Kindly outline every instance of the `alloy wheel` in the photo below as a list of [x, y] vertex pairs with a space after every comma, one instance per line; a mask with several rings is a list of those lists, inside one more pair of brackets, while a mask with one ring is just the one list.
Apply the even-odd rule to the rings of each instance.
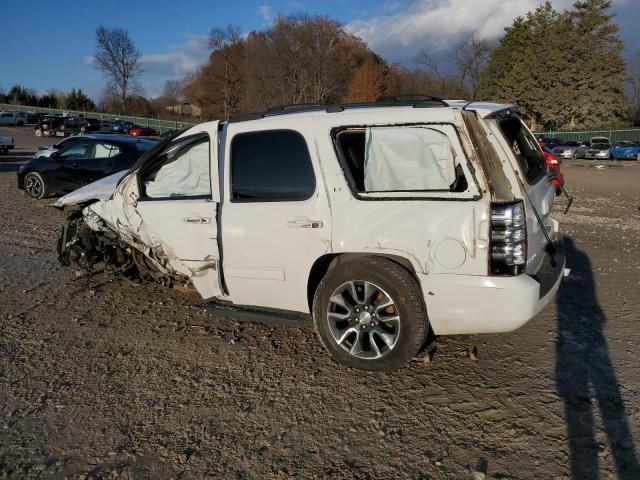
[[393, 350], [397, 343], [400, 335], [400, 315], [395, 302], [390, 295], [378, 286], [370, 282], [361, 280], [354, 280], [342, 284], [334, 291], [329, 300], [327, 311], [327, 320], [329, 328], [335, 342], [352, 356], [362, 359], [377, 359], [383, 357]]
[[43, 189], [43, 185], [41, 180], [38, 176], [30, 174], [32, 175], [28, 175], [25, 179], [25, 190], [31, 197], [38, 198], [42, 195]]

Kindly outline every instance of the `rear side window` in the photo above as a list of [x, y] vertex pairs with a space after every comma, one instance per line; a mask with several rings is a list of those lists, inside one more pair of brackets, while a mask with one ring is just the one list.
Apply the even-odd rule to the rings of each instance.
[[315, 190], [315, 177], [307, 144], [302, 135], [294, 131], [286, 130], [277, 130], [237, 134], [231, 142], [231, 201], [298, 201], [308, 199]]
[[121, 151], [119, 147], [115, 145], [107, 143], [96, 143], [95, 147], [94, 158], [98, 159], [111, 158], [115, 157], [121, 153]]
[[338, 133], [336, 138], [338, 147], [352, 183], [358, 193], [393, 192], [440, 192], [463, 191], [467, 188], [467, 183], [459, 164], [456, 152], [447, 134], [437, 129], [424, 126], [384, 126], [380, 127], [349, 128]]
[[499, 125], [504, 137], [509, 145], [518, 162], [521, 170], [528, 183], [532, 184], [536, 182], [545, 175], [547, 171], [545, 159], [536, 140], [524, 126], [519, 118], [512, 117], [508, 119], [501, 121]]

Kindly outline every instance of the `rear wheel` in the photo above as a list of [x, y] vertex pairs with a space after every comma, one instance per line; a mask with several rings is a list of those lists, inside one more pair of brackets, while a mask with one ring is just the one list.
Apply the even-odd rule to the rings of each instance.
[[319, 336], [324, 346], [336, 361], [350, 367], [372, 371], [392, 371], [406, 364], [417, 354], [425, 341], [428, 330], [428, 323], [421, 290], [413, 276], [403, 267], [388, 259], [380, 257], [362, 257], [339, 264], [328, 272], [320, 284], [314, 297], [313, 318]]
[[35, 131], [35, 135], [39, 137], [41, 137], [43, 134], [42, 130], [40, 128], [36, 128]]
[[24, 189], [27, 194], [28, 195], [33, 198], [40, 199], [44, 198], [47, 194], [46, 184], [43, 178], [39, 173], [35, 172], [30, 172], [25, 176], [24, 183]]

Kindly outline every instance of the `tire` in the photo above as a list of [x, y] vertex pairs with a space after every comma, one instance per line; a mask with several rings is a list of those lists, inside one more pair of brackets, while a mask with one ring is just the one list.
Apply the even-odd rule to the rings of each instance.
[[39, 173], [35, 172], [30, 172], [25, 175], [24, 181], [24, 190], [27, 194], [29, 196], [36, 199], [41, 199], [45, 197], [48, 193], [47, 189], [46, 184], [43, 178]]
[[41, 129], [40, 128], [36, 128], [34, 132], [36, 136], [41, 137], [43, 136], [43, 133]]
[[21, 120], [17, 122], [17, 126], [21, 127], [22, 126], [24, 125], [24, 121]]
[[[392, 261], [382, 257], [361, 257], [341, 263], [328, 271], [315, 292], [313, 304], [313, 321], [322, 344], [335, 361], [349, 367], [363, 370], [385, 372], [396, 370], [409, 362], [419, 352], [425, 341], [428, 331], [428, 321], [421, 289], [409, 271]], [[367, 303], [364, 293], [372, 300]]]
[[576, 160], [577, 158], [578, 160], [578, 155], [577, 151], [575, 152], [573, 152], [572, 157], [572, 159]]

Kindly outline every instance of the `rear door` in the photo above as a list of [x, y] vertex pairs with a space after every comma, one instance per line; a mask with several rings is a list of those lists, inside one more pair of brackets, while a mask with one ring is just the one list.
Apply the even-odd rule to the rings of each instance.
[[135, 208], [140, 219], [139, 236], [152, 248], [156, 257], [166, 259], [175, 270], [189, 277], [204, 299], [222, 296], [220, 274], [217, 219], [217, 210], [220, 199], [218, 179], [218, 153], [217, 122], [206, 124], [206, 130], [176, 139], [156, 157], [151, 159], [140, 168], [137, 177], [139, 196]]
[[314, 142], [315, 135], [311, 118], [301, 118], [294, 121], [271, 119], [268, 123], [252, 122], [230, 123], [227, 130], [225, 150], [225, 203], [222, 215], [222, 233], [224, 252], [224, 276], [231, 300], [239, 305], [253, 305], [300, 312], [309, 312], [307, 285], [312, 266], [319, 257], [331, 250], [331, 215]]

